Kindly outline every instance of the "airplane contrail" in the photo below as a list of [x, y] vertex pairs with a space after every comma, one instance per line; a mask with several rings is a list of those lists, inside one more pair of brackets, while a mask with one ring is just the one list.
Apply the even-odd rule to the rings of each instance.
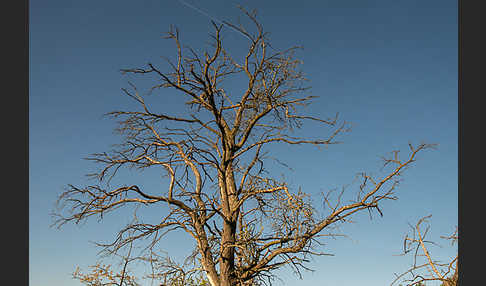
[[215, 21], [216, 22], [221, 23], [219, 24], [224, 24], [223, 22], [210, 15], [204, 11], [199, 8], [192, 5], [182, 0], [178, 0], [179, 2], [187, 7], [188, 7], [198, 12]]
[[176, 0], [179, 2], [189, 8], [207, 17], [216, 22], [220, 23], [221, 25], [225, 25], [229, 27], [234, 31], [238, 32], [240, 35], [244, 36], [249, 39], [251, 40], [253, 40], [240, 31], [230, 25], [229, 25], [223, 21], [220, 20], [210, 15], [206, 12], [195, 6], [190, 4], [183, 0]]

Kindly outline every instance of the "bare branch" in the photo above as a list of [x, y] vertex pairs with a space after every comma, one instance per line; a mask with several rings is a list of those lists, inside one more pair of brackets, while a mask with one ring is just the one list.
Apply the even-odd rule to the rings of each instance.
[[[423, 285], [424, 282], [431, 281], [441, 281], [443, 286], [454, 286], [458, 285], [458, 256], [453, 257], [448, 263], [442, 263], [433, 259], [431, 255], [427, 244], [436, 244], [432, 241], [427, 241], [425, 238], [430, 226], [428, 222], [432, 215], [428, 215], [419, 219], [415, 226], [411, 226], [413, 233], [411, 237], [407, 235], [404, 240], [404, 251], [403, 255], [409, 253], [412, 248], [415, 248], [414, 258], [414, 262], [411, 268], [399, 275], [396, 275], [396, 279], [389, 285], [393, 285], [399, 281], [407, 282], [407, 285]], [[453, 243], [458, 241], [457, 230], [450, 236], [442, 236], [443, 239], [451, 240]], [[425, 263], [418, 265], [417, 262], [422, 257]], [[423, 231], [422, 224], [427, 224], [426, 231]], [[403, 278], [407, 276], [411, 277], [408, 280]]]

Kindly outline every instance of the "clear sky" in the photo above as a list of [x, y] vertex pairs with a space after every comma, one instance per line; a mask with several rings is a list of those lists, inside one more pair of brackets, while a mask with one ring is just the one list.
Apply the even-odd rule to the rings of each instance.
[[[160, 36], [173, 24], [179, 28], [182, 41], [196, 48], [207, 43], [210, 26], [208, 14], [218, 20], [235, 20], [242, 15], [235, 5], [258, 10], [259, 18], [270, 35], [274, 46], [282, 49], [295, 45], [302, 45], [303, 70], [310, 80], [311, 94], [321, 96], [309, 110], [325, 118], [339, 112], [341, 117], [353, 123], [353, 131], [340, 138], [345, 143], [320, 150], [296, 147], [291, 152], [275, 147], [275, 155], [294, 167], [292, 183], [313, 194], [351, 183], [356, 173], [363, 171], [380, 172], [380, 157], [397, 148], [406, 152], [407, 143], [439, 143], [438, 149], [423, 152], [414, 166], [406, 171], [398, 192], [399, 200], [386, 202], [383, 206], [384, 217], [375, 216], [372, 221], [365, 215], [356, 217], [356, 224], [344, 226], [341, 230], [351, 238], [328, 241], [325, 250], [336, 256], [318, 258], [310, 265], [316, 272], [306, 273], [301, 281], [288, 270], [280, 273], [286, 284], [276, 281], [276, 285], [358, 285], [365, 286], [388, 285], [394, 278], [393, 273], [405, 271], [412, 257], [399, 257], [403, 238], [408, 229], [407, 223], [415, 223], [419, 217], [432, 214], [430, 238], [438, 240], [440, 235], [450, 234], [457, 224], [457, 0], [428, 0], [262, 1], [184, 0], [205, 12], [199, 12], [176, 0], [148, 0], [132, 1], [120, 0], [86, 1], [34, 0], [30, 2], [30, 45], [29, 182], [30, 186], [29, 207], [29, 279], [32, 286], [61, 286], [80, 285], [70, 277], [77, 264], [84, 269], [97, 261], [97, 249], [88, 241], [107, 241], [113, 238], [113, 232], [126, 223], [130, 218], [117, 215], [102, 223], [92, 220], [81, 226], [68, 225], [60, 230], [49, 227], [52, 221], [49, 215], [58, 196], [67, 184], [84, 185], [90, 183], [84, 175], [94, 169], [94, 164], [81, 159], [92, 153], [106, 151], [119, 138], [111, 132], [114, 124], [110, 119], [102, 118], [102, 113], [130, 107], [132, 102], [121, 94], [121, 87], [127, 87], [127, 79], [118, 71], [122, 68], [142, 67], [149, 61], [162, 64], [161, 56], [174, 54], [173, 46]], [[164, 244], [177, 256], [178, 250], [188, 249], [189, 239], [177, 237]], [[224, 35], [228, 41], [242, 41], [241, 36], [226, 28]], [[444, 248], [432, 248], [432, 255], [449, 255], [449, 244], [443, 243]], [[139, 173], [119, 179], [125, 183], [143, 178]], [[156, 186], [157, 182], [145, 182]]]

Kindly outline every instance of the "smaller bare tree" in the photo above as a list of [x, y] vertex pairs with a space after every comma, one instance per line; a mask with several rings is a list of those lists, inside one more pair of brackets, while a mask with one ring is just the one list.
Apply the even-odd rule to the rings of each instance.
[[73, 274], [73, 279], [77, 280], [87, 286], [140, 286], [135, 276], [130, 274], [128, 267], [130, 263], [138, 258], [131, 257], [133, 245], [133, 243], [130, 243], [127, 255], [120, 255], [122, 259], [122, 268], [120, 271], [114, 272], [112, 265], [108, 264], [97, 263], [90, 266], [91, 272], [85, 274], [81, 272], [80, 268], [78, 266]]
[[[137, 277], [131, 274], [127, 269], [125, 264], [121, 270], [115, 271], [111, 264], [97, 263], [88, 267], [92, 270], [88, 273], [82, 273], [80, 268], [78, 266], [73, 274], [73, 279], [77, 280], [87, 286], [139, 286], [143, 284], [138, 283]], [[165, 258], [164, 261], [160, 261], [161, 266], [165, 269], [170, 269], [173, 271], [167, 271], [158, 275], [157, 273], [153, 274], [153, 273], [143, 278], [149, 278], [158, 279], [161, 283], [155, 285], [166, 286], [210, 286], [209, 280], [205, 279], [200, 269], [191, 269], [187, 270], [180, 266], [169, 258]]]
[[73, 279], [77, 280], [83, 284], [87, 286], [139, 286], [134, 276], [128, 274], [125, 269], [118, 272], [113, 271], [111, 264], [105, 264], [97, 263], [97, 264], [90, 266], [91, 272], [87, 273], [82, 273], [80, 268], [78, 267], [73, 274]]
[[[395, 280], [390, 284], [393, 285], [399, 281], [408, 286], [413, 286], [424, 285], [432, 281], [442, 281], [441, 286], [458, 286], [458, 253], [447, 262], [441, 262], [433, 259], [429, 249], [429, 245], [437, 245], [435, 242], [426, 240], [426, 236], [430, 229], [430, 225], [429, 218], [433, 215], [429, 215], [420, 219], [415, 226], [410, 225], [412, 233], [410, 238], [408, 233], [405, 237], [403, 247], [403, 256], [413, 252], [413, 263], [407, 271], [397, 276]], [[455, 231], [449, 236], [441, 236], [442, 239], [449, 240], [453, 246], [459, 240], [457, 225]], [[425, 224], [425, 230], [422, 229]]]
[[[92, 270], [87, 273], [82, 273], [80, 267], [76, 268], [72, 275], [74, 280], [77, 280], [87, 286], [138, 286], [143, 285], [138, 282], [138, 278], [149, 279], [153, 281], [159, 281], [159, 286], [210, 286], [209, 282], [204, 276], [202, 268], [193, 267], [189, 269], [187, 263], [182, 266], [175, 262], [169, 257], [162, 257], [153, 252], [148, 257], [133, 255], [133, 240], [129, 245], [128, 251], [125, 255], [115, 254], [121, 258], [120, 269], [116, 270], [112, 267], [114, 265], [99, 262], [88, 267]], [[142, 277], [138, 277], [132, 274], [129, 265], [140, 261], [148, 262], [151, 267], [150, 273]], [[130, 231], [131, 235], [134, 235], [133, 231]], [[135, 221], [138, 221], [135, 215]]]

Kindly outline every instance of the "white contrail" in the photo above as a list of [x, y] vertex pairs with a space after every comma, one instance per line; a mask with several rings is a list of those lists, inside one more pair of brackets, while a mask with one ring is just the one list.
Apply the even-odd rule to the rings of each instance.
[[216, 22], [221, 23], [219, 24], [224, 24], [223, 22], [210, 15], [204, 11], [182, 0], [178, 0], [179, 2], [187, 7], [188, 7], [202, 14]]
[[198, 12], [216, 22], [220, 23], [221, 25], [225, 25], [229, 27], [234, 31], [238, 32], [240, 35], [244, 36], [249, 39], [251, 40], [253, 40], [240, 31], [230, 25], [229, 25], [223, 21], [220, 20], [210, 15], [206, 12], [195, 6], [190, 4], [185, 1], [181, 0], [176, 0], [187, 7], [192, 9], [197, 12]]

